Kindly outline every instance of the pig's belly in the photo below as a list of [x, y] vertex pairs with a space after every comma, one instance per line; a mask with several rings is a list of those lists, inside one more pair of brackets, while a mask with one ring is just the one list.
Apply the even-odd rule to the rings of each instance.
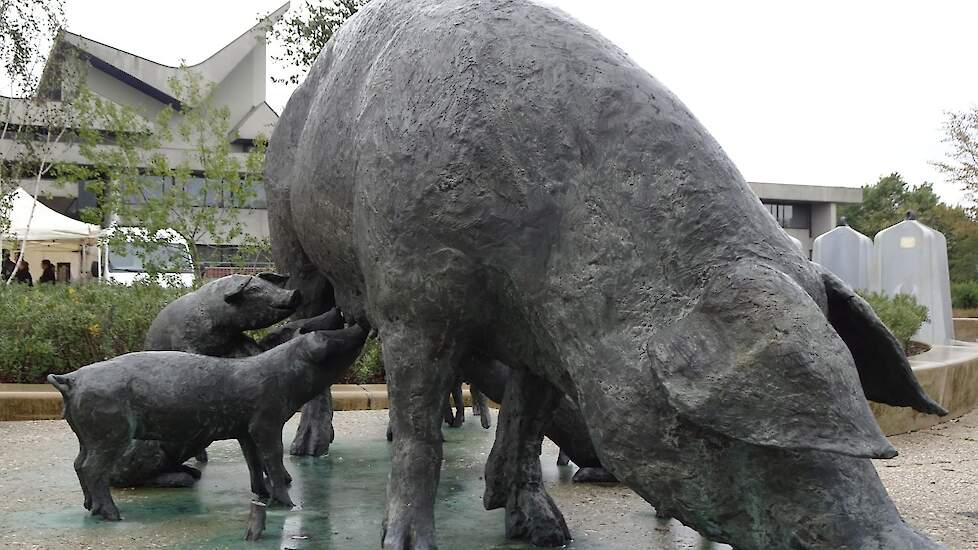
[[291, 190], [291, 203], [293, 223], [299, 240], [306, 254], [312, 262], [330, 281], [333, 286], [337, 303], [344, 312], [358, 315], [365, 311], [365, 285], [356, 251], [356, 243], [351, 210], [343, 206], [334, 196], [337, 192], [316, 181], [303, 181], [297, 178]]

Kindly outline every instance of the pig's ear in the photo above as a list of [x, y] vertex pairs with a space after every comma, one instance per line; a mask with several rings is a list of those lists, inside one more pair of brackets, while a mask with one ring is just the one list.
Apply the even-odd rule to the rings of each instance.
[[283, 288], [290, 278], [289, 275], [286, 275], [269, 272], [263, 272], [256, 275], [261, 279]]
[[818, 306], [798, 284], [777, 270], [757, 265], [742, 265], [730, 272], [718, 273], [690, 312], [653, 333], [648, 352], [654, 378], [679, 418], [703, 430], [757, 445], [792, 450], [813, 450], [867, 458], [889, 458], [897, 454], [881, 432], [862, 393], [856, 370], [845, 346], [825, 318]]
[[855, 362], [864, 394], [869, 400], [894, 406], [911, 407], [917, 411], [945, 416], [948, 412], [926, 394], [915, 377], [901, 345], [875, 313], [870, 305], [859, 296], [840, 279], [817, 265], [822, 273], [828, 304], [828, 320], [847, 346]]
[[240, 300], [243, 296], [245, 289], [252, 280], [252, 276], [234, 275], [231, 284], [224, 294], [224, 301], [227, 303], [234, 303]]

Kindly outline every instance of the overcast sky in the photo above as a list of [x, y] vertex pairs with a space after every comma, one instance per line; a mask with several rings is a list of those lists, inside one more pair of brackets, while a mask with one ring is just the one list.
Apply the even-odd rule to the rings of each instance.
[[[604, 34], [678, 95], [721, 144], [749, 181], [846, 186], [864, 185], [891, 171], [899, 171], [912, 183], [932, 181], [945, 200], [958, 201], [962, 196], [928, 164], [944, 157], [940, 128], [946, 110], [965, 110], [978, 102], [978, 54], [974, 40], [978, 1], [826, 0], [816, 2], [693, 0], [663, 2], [651, 0], [548, 0]], [[282, 3], [278, 0], [171, 0], [162, 3], [125, 0], [67, 0], [69, 30], [161, 63], [200, 62], [256, 23], [258, 13], [271, 11]], [[279, 112], [292, 92], [290, 88], [269, 84], [268, 101]]]

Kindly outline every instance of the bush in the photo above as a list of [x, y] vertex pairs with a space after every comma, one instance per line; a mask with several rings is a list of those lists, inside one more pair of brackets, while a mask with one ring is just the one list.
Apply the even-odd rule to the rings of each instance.
[[42, 285], [32, 288], [17, 284], [0, 287], [0, 382], [15, 383], [42, 383], [48, 374], [70, 372], [84, 365], [142, 349], [146, 333], [152, 321], [165, 304], [190, 290], [182, 288], [165, 288], [152, 284], [137, 284], [130, 287], [111, 284], [94, 283], [82, 285]]
[[385, 374], [380, 344], [375, 338], [369, 338], [366, 343], [360, 355], [347, 373], [339, 383], [357, 384], [376, 383], [384, 383], [384, 378]]
[[926, 306], [918, 304], [912, 295], [904, 294], [898, 294], [891, 298], [879, 293], [869, 292], [860, 294], [871, 306], [882, 321], [894, 335], [903, 347], [907, 351], [910, 340], [928, 318], [928, 311]]
[[962, 309], [971, 309], [978, 308], [978, 281], [968, 281], [952, 283], [951, 288], [951, 296], [953, 308]]
[[[83, 366], [123, 354], [142, 350], [148, 328], [159, 312], [166, 304], [193, 289], [183, 288], [163, 288], [153, 283], [138, 283], [132, 286], [99, 283], [80, 285], [40, 285], [32, 288], [17, 284], [0, 285], [0, 383], [45, 383], [47, 375], [71, 372]], [[355, 363], [339, 383], [384, 383], [384, 370], [379, 342], [370, 338]], [[259, 340], [269, 329], [249, 332]]]

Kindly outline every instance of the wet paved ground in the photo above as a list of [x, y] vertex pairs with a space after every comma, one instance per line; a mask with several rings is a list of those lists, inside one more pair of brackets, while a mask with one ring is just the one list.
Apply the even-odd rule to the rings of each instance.
[[[0, 548], [82, 549], [125, 548], [366, 549], [379, 549], [388, 465], [388, 444], [384, 438], [386, 411], [337, 412], [337, 439], [327, 459], [287, 458], [285, 462], [295, 479], [291, 494], [302, 511], [270, 510], [265, 538], [257, 543], [242, 542], [250, 497], [244, 461], [235, 442], [220, 442], [211, 447], [211, 462], [195, 489], [150, 489], [113, 491], [126, 521], [110, 524], [88, 517], [71, 464], [78, 447], [75, 438], [63, 421], [0, 422]], [[953, 549], [978, 549], [978, 412], [954, 422], [892, 440], [902, 455], [895, 460], [877, 462], [881, 477], [907, 521]], [[617, 485], [583, 485], [570, 483], [573, 467], [555, 467], [556, 448], [548, 443], [543, 450], [544, 475], [550, 492], [562, 510], [575, 539], [570, 549], [725, 549], [730, 547], [710, 543], [676, 522], [655, 519], [652, 508], [627, 489]], [[446, 429], [445, 463], [436, 514], [440, 549], [530, 549], [503, 539], [503, 511], [484, 511], [481, 504], [483, 465], [491, 447], [492, 435], [471, 418], [461, 430]], [[286, 425], [286, 440], [292, 438], [297, 422]]]

